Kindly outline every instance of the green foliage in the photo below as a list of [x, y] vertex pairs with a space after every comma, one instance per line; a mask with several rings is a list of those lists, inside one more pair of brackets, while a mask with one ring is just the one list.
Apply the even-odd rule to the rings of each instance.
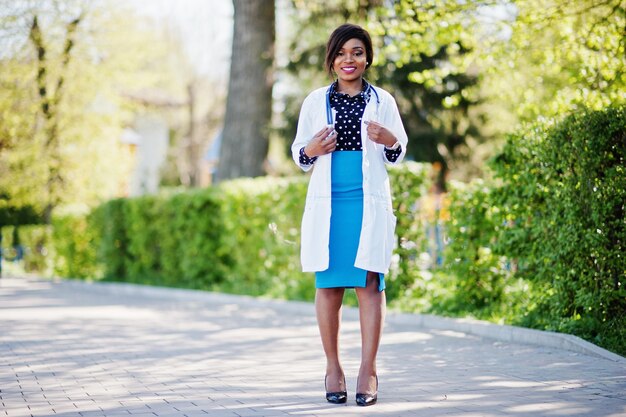
[[44, 223], [40, 212], [39, 214], [33, 206], [28, 205], [24, 206], [13, 206], [7, 196], [0, 195], [0, 226], [17, 225], [30, 225]]
[[99, 265], [96, 261], [96, 255], [95, 234], [86, 216], [66, 215], [62, 216], [56, 216], [53, 220], [51, 240], [54, 246], [54, 257], [53, 271], [55, 275], [74, 278], [89, 278], [100, 275]]
[[131, 282], [140, 282], [147, 279], [158, 283], [161, 275], [161, 259], [165, 255], [162, 251], [158, 224], [160, 217], [164, 217], [161, 198], [154, 196], [144, 196], [128, 200], [123, 209], [123, 215], [126, 231], [128, 256], [125, 267], [127, 274], [127, 279]]
[[223, 229], [220, 198], [215, 190], [208, 189], [169, 196], [147, 196], [129, 199], [112, 200], [96, 208], [89, 216], [89, 221], [96, 231], [98, 247], [98, 261], [104, 266], [103, 277], [107, 279], [170, 286], [179, 286], [191, 288], [212, 289], [225, 275], [229, 254], [222, 245]]
[[52, 243], [52, 228], [48, 226], [27, 225], [29, 226], [12, 226], [0, 228], [2, 249], [2, 255], [5, 261], [14, 261], [18, 255], [18, 246], [21, 247], [23, 259], [22, 260], [23, 269], [27, 272], [35, 271], [39, 273], [43, 273], [48, 274], [52, 272], [51, 268], [54, 262], [54, 250]]
[[161, 254], [161, 277], [166, 285], [210, 289], [223, 280], [226, 274], [230, 256], [224, 245], [223, 238], [224, 220], [220, 214], [221, 204], [218, 194], [215, 190], [209, 189], [174, 195], [163, 202], [163, 212], [152, 226], [158, 235]]
[[[573, 2], [562, 0], [518, 0], [510, 4], [508, 16], [492, 32], [477, 57], [477, 61], [489, 76], [485, 87], [493, 92], [503, 108], [525, 121], [532, 121], [539, 117], [555, 117], [585, 107], [597, 110], [613, 104], [624, 103], [625, 97], [623, 92], [626, 87], [626, 68], [624, 58], [626, 51], [626, 38], [623, 31], [626, 26], [626, 12], [622, 0], [597, 1], [593, 0], [580, 0]], [[510, 37], [501, 35], [510, 32]]]
[[625, 333], [626, 299], [624, 280], [626, 273], [626, 223], [624, 219], [626, 193], [626, 107], [611, 107], [601, 111], [580, 111], [554, 125], [542, 124], [510, 137], [502, 152], [493, 162], [494, 171], [503, 184], [494, 190], [494, 202], [501, 208], [510, 225], [499, 230], [495, 250], [519, 261], [519, 269], [515, 275], [538, 284], [541, 289], [535, 309], [524, 318], [524, 324], [576, 333], [601, 345], [606, 344], [605, 338], [612, 333], [609, 328]]
[[222, 186], [224, 194], [222, 213], [225, 225], [224, 231], [226, 248], [233, 258], [223, 287], [226, 291], [298, 299], [312, 299], [314, 294], [314, 286], [311, 274], [302, 274], [299, 261], [300, 249], [300, 221], [304, 207], [307, 182], [305, 176], [293, 179], [245, 179], [232, 181]]
[[626, 292], [624, 288], [626, 227], [624, 214], [626, 195], [626, 107], [610, 107], [602, 111], [579, 111], [560, 122], [552, 121], [536, 124], [510, 136], [502, 151], [492, 162], [493, 180], [486, 182], [477, 180], [468, 185], [455, 184], [449, 198], [449, 219], [446, 225], [448, 240], [443, 268], [433, 272], [437, 283], [422, 304], [430, 312], [475, 317], [550, 330], [572, 333], [622, 354], [626, 353], [623, 342], [626, 335]]
[[[62, 276], [100, 278], [158, 285], [186, 287], [283, 298], [312, 300], [315, 292], [312, 274], [302, 274], [300, 266], [300, 223], [304, 205], [308, 180], [301, 176], [292, 179], [269, 178], [243, 179], [225, 182], [220, 187], [175, 194], [112, 200], [99, 206], [87, 216], [56, 216], [54, 222], [55, 272]], [[427, 182], [426, 167], [410, 162], [391, 169], [390, 174], [398, 220], [399, 247], [389, 278], [391, 299], [402, 296], [404, 290], [412, 285], [412, 272], [424, 245], [422, 220], [417, 215], [418, 203]]]
[[412, 144], [408, 149], [415, 160], [442, 163], [440, 185], [444, 185], [445, 169], [450, 169], [450, 177], [463, 180], [484, 175], [485, 161], [492, 156], [496, 144], [521, 121], [526, 122], [542, 117], [556, 117], [587, 106], [597, 110], [612, 104], [624, 103], [626, 84], [626, 38], [623, 33], [626, 26], [626, 14], [622, 0], [582, 0], [574, 2], [562, 0], [469, 1], [443, 0], [382, 2], [377, 0], [351, 1], [292, 0], [293, 8], [288, 14], [296, 30], [287, 34], [289, 63], [284, 68], [293, 78], [294, 94], [287, 98], [282, 131], [285, 137], [293, 137], [300, 103], [308, 91], [330, 81], [323, 73], [324, 43], [334, 27], [346, 22], [357, 23], [369, 30], [374, 43], [375, 60], [365, 77], [391, 91], [396, 98]]
[[[82, 0], [23, 2], [0, 0], [0, 142], [0, 224], [8, 224], [2, 218], [5, 213], [22, 213], [27, 209], [36, 215], [27, 217], [23, 225], [44, 213], [46, 222], [51, 221], [50, 210], [70, 204], [81, 204], [91, 207], [124, 191], [132, 165], [132, 157], [129, 147], [120, 142], [122, 129], [130, 124], [138, 105], [129, 98], [148, 88], [174, 100], [184, 93], [180, 75], [181, 61], [174, 62], [171, 43], [161, 39], [155, 40], [158, 34], [130, 10], [122, 8], [120, 3], [107, 0], [88, 1]], [[12, 214], [12, 222], [21, 221], [23, 216]]]
[[446, 267], [453, 276], [464, 277], [457, 282], [457, 286], [453, 300], [448, 301], [451, 305], [443, 308], [453, 311], [464, 309], [468, 311], [481, 310], [502, 302], [503, 290], [502, 282], [506, 277], [506, 271], [500, 259], [491, 250], [496, 221], [493, 217], [493, 212], [496, 208], [491, 206], [489, 199], [489, 189], [478, 179], [470, 186], [460, 185], [454, 188], [450, 196], [450, 220], [447, 226], [449, 242], [445, 249]]
[[122, 280], [127, 276], [126, 269], [126, 261], [129, 257], [127, 248], [128, 244], [127, 232], [125, 226], [123, 210], [126, 199], [113, 199], [99, 206], [92, 211], [89, 216], [88, 221], [95, 231], [97, 238], [95, 244], [97, 253], [96, 258], [103, 266], [103, 276], [106, 278]]
[[394, 198], [394, 207], [397, 220], [396, 229], [397, 243], [390, 272], [386, 280], [388, 283], [386, 293], [390, 301], [405, 297], [408, 293], [420, 298], [424, 296], [422, 269], [420, 265], [420, 255], [425, 251], [426, 243], [423, 218], [420, 214], [420, 200], [425, 195], [429, 184], [428, 173], [429, 166], [412, 162], [406, 162], [400, 165], [392, 167], [390, 171], [392, 194]]
[[429, 312], [461, 316], [468, 315], [479, 318], [498, 321], [512, 319], [523, 313], [529, 301], [527, 295], [530, 285], [513, 274], [515, 266], [508, 257], [495, 251], [498, 230], [507, 226], [503, 220], [498, 206], [493, 204], [493, 189], [482, 180], [476, 180], [469, 184], [453, 183], [449, 197], [449, 216], [444, 226], [448, 241], [444, 253], [444, 263], [441, 270], [435, 271], [436, 278], [438, 285], [429, 296], [431, 298]]

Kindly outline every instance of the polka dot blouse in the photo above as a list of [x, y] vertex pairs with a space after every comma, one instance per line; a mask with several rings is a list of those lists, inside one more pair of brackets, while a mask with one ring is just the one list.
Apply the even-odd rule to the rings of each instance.
[[[333, 83], [330, 99], [330, 104], [332, 108], [336, 110], [335, 129], [338, 134], [336, 151], [362, 151], [361, 132], [361, 127], [362, 117], [366, 106], [371, 97], [368, 83], [364, 80], [362, 92], [354, 96], [337, 92], [337, 82]], [[385, 148], [385, 152], [387, 159], [391, 162], [395, 162], [402, 152], [401, 146], [398, 149], [392, 150]], [[310, 158], [305, 154], [304, 147], [300, 149], [299, 161], [301, 165], [310, 165], [314, 163], [317, 157]]]

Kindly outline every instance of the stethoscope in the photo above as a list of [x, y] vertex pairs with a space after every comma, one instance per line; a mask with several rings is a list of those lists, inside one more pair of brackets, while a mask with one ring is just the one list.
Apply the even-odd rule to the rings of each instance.
[[[326, 107], [327, 123], [329, 127], [334, 125], [333, 119], [333, 115], [330, 102], [330, 97], [333, 90], [334, 83], [328, 87], [326, 94]], [[371, 94], [372, 90], [376, 98], [376, 118], [378, 118], [378, 114], [380, 102], [379, 96], [375, 88], [374, 89], [370, 83], [367, 92], [371, 99]]]

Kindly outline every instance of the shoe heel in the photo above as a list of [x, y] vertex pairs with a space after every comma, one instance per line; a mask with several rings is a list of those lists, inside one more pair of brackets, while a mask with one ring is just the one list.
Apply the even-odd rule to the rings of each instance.
[[[347, 391], [328, 392], [326, 383], [327, 375], [326, 375], [324, 379], [324, 382], [326, 394], [326, 398], [327, 402], [334, 404], [342, 404], [347, 402]], [[344, 377], [344, 387], [345, 385], [345, 375]]]
[[[360, 393], [356, 393], [356, 403], [358, 406], [362, 406], [364, 407], [373, 405], [377, 403], [378, 385], [378, 378], [376, 375], [376, 391], [374, 394]], [[357, 387], [358, 385], [358, 379], [357, 381]]]

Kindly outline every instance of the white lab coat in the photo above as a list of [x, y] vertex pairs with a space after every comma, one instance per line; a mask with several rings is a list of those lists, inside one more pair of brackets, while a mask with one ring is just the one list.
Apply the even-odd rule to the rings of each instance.
[[[391, 257], [395, 241], [394, 235], [396, 218], [393, 212], [389, 181], [385, 164], [399, 164], [405, 156], [408, 141], [395, 100], [389, 93], [375, 86], [380, 102], [377, 106], [376, 96], [373, 91], [364, 111], [361, 127], [363, 150], [363, 183], [364, 201], [362, 226], [355, 267], [374, 272], [387, 273], [391, 262]], [[331, 154], [319, 156], [313, 166], [300, 166], [299, 161], [299, 151], [327, 124], [326, 105], [326, 93], [328, 86], [311, 92], [304, 101], [300, 113], [296, 136], [291, 149], [294, 161], [305, 171], [313, 168], [308, 189], [301, 230], [301, 262], [304, 273], [328, 270], [331, 205]], [[385, 157], [384, 146], [368, 139], [366, 126], [363, 121], [376, 121], [392, 132], [402, 146], [402, 153], [394, 163], [389, 162]], [[333, 120], [337, 119], [333, 108]]]

